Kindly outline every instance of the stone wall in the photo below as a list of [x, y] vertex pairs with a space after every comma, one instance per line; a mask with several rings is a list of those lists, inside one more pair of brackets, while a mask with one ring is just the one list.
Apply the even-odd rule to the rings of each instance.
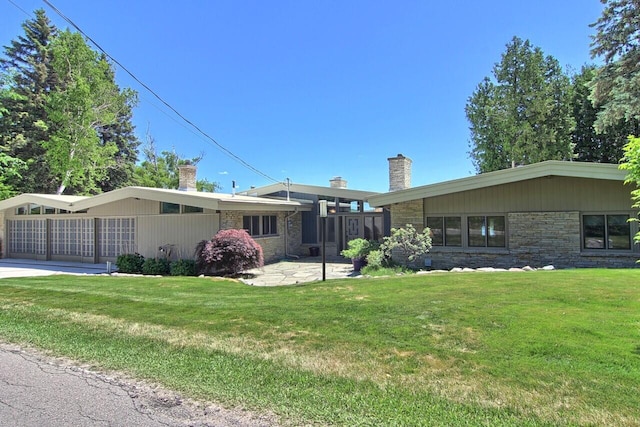
[[418, 231], [422, 231], [425, 226], [424, 222], [423, 203], [423, 199], [419, 199], [399, 204], [391, 205], [390, 209], [391, 223], [391, 228], [399, 228], [404, 226], [407, 224], [412, 224]]
[[[242, 229], [243, 225], [243, 216], [248, 215], [276, 215], [278, 223], [278, 235], [265, 237], [253, 236], [255, 241], [262, 247], [265, 263], [277, 261], [286, 257], [285, 249], [285, 217], [291, 213], [277, 212], [254, 212], [232, 211], [223, 211], [220, 215], [220, 229]], [[301, 215], [298, 213], [287, 220], [289, 243], [288, 250], [288, 254], [301, 255]]]

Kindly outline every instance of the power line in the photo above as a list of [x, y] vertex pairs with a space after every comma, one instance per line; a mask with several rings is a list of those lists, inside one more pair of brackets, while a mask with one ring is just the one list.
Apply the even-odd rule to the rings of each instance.
[[77, 25], [52, 4], [47, 0], [43, 0], [51, 9], [74, 28], [95, 46], [111, 60], [130, 76], [139, 84], [179, 117], [185, 122], [210, 141], [219, 149], [232, 158], [259, 175], [276, 183], [281, 182], [256, 168], [223, 146], [194, 123], [183, 115], [172, 106], [147, 85], [140, 80], [130, 71], [101, 47], [98, 43], [89, 36]]

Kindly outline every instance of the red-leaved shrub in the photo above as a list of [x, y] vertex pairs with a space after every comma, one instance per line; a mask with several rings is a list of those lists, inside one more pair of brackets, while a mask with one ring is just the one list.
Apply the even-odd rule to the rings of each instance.
[[196, 248], [196, 261], [198, 269], [201, 273], [209, 273], [214, 271], [218, 271], [236, 275], [247, 269], [262, 267], [264, 264], [263, 252], [261, 247], [245, 230], [231, 229], [226, 230], [221, 230], [209, 241], [204, 240], [200, 242]]

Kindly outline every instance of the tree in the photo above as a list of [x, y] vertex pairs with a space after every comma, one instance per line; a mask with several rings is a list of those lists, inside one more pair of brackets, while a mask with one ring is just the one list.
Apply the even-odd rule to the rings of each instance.
[[[205, 154], [189, 159], [183, 158], [174, 151], [163, 151], [158, 155], [155, 143], [155, 139], [147, 131], [147, 142], [142, 150], [145, 159], [140, 164], [135, 167], [134, 175], [134, 181], [136, 185], [148, 187], [175, 189], [179, 187], [179, 171], [178, 166], [186, 164], [197, 165]], [[196, 180], [196, 187], [198, 191], [213, 192], [221, 188], [217, 182], [210, 182], [205, 178]]]
[[599, 69], [591, 85], [593, 103], [602, 106], [598, 114], [595, 126], [598, 131], [602, 131], [609, 126], [614, 126], [621, 120], [627, 121], [640, 120], [640, 18], [640, 2], [636, 0], [601, 0], [606, 6], [600, 18], [592, 25], [597, 31], [591, 46], [591, 53], [593, 57], [603, 57], [605, 65]]
[[530, 42], [514, 37], [503, 54], [500, 62], [495, 64], [493, 71], [493, 80], [487, 77], [481, 82], [467, 102], [466, 111], [471, 133], [470, 154], [478, 172], [486, 172], [553, 159], [559, 160], [568, 159], [572, 157], [571, 134], [574, 124], [570, 109], [571, 84], [569, 78], [562, 70], [557, 60], [550, 56], [545, 56], [540, 48], [532, 46]]
[[577, 126], [572, 134], [572, 141], [574, 145], [574, 152], [577, 160], [584, 161], [610, 163], [617, 163], [623, 158], [624, 152], [623, 147], [627, 143], [629, 134], [637, 134], [639, 125], [638, 121], [634, 119], [629, 121], [621, 120], [614, 125], [609, 125], [597, 132], [595, 128], [598, 113], [601, 109], [600, 105], [594, 105], [591, 99], [591, 84], [597, 72], [596, 66], [584, 66], [579, 74], [573, 76], [573, 92], [572, 105], [573, 115]]
[[[114, 156], [114, 163], [106, 169], [106, 179], [98, 183], [101, 191], [105, 192], [134, 184], [135, 166], [138, 160], [138, 149], [140, 142], [134, 132], [135, 128], [132, 122], [133, 110], [137, 102], [137, 94], [130, 92], [131, 97], [128, 97], [125, 104], [118, 114], [114, 123], [102, 127], [99, 131], [100, 142], [103, 146], [112, 142], [116, 144], [117, 150]], [[108, 68], [106, 77], [110, 80], [115, 81], [115, 77], [111, 68]]]
[[[628, 174], [625, 181], [625, 184], [635, 184], [635, 189], [631, 191], [631, 194], [634, 208], [640, 208], [640, 138], [634, 137], [629, 137], [629, 142], [624, 148], [624, 155], [623, 162], [620, 166], [621, 169], [628, 171]], [[640, 244], [640, 231], [635, 236], [635, 241]]]
[[62, 194], [67, 186], [72, 186], [80, 193], [91, 194], [101, 191], [98, 184], [106, 178], [108, 169], [115, 164], [114, 157], [119, 148], [113, 141], [101, 141], [99, 135], [106, 127], [114, 125], [122, 113], [127, 110], [135, 95], [131, 90], [121, 91], [111, 78], [110, 64], [87, 45], [81, 35], [66, 30], [52, 42], [53, 68], [61, 80], [59, 89], [47, 95], [46, 109], [51, 123], [55, 124], [55, 129], [49, 140], [43, 142], [43, 146], [47, 151], [46, 156], [52, 171], [58, 179], [59, 186], [56, 194]]
[[57, 34], [57, 29], [50, 22], [43, 9], [35, 10], [35, 19], [23, 22], [24, 33], [4, 48], [4, 57], [0, 58], [0, 69], [1, 85], [11, 87], [11, 96], [5, 96], [8, 92], [3, 93], [0, 99], [4, 111], [0, 118], [0, 145], [8, 156], [21, 160], [28, 168], [21, 176], [15, 175], [6, 182], [19, 192], [28, 192], [51, 193], [55, 187], [41, 142], [47, 140], [53, 128], [49, 123], [45, 106], [47, 94], [54, 90], [58, 84], [58, 78], [51, 65], [52, 61], [51, 43]]

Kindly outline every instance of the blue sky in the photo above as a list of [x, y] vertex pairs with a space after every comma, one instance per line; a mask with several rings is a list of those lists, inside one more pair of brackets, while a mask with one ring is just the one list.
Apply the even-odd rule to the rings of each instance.
[[[260, 0], [110, 1], [50, 0], [109, 53], [181, 113], [230, 151], [274, 180], [325, 186], [334, 175], [347, 179], [349, 188], [384, 192], [388, 190], [388, 158], [400, 153], [413, 159], [413, 187], [473, 175], [475, 170], [468, 156], [469, 132], [464, 110], [467, 99], [497, 61], [513, 35], [528, 40], [575, 72], [591, 60], [589, 51], [591, 24], [598, 19], [603, 7], [599, 0], [508, 0], [460, 1]], [[138, 90], [141, 99], [133, 117], [141, 140], [149, 129], [159, 150], [174, 150], [183, 157], [205, 156], [198, 166], [198, 177], [220, 183], [223, 192], [231, 192], [232, 180], [242, 189], [274, 183], [239, 163], [189, 127], [122, 71], [116, 68], [118, 84]], [[36, 8], [44, 8], [53, 23], [61, 29], [69, 26], [41, 0], [0, 0], [0, 43], [3, 47], [22, 32], [20, 25]]]

